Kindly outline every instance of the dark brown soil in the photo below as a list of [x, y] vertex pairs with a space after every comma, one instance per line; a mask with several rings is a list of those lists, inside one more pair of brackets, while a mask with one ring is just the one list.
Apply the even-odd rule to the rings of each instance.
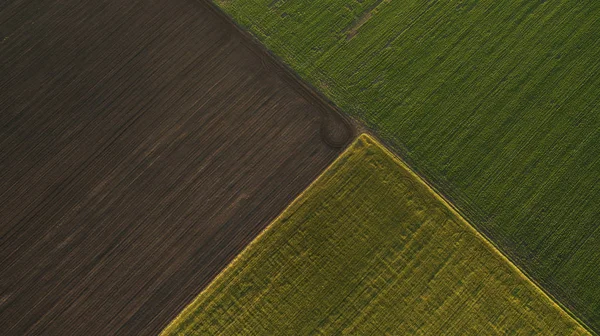
[[339, 154], [355, 133], [349, 123], [282, 68], [208, 4], [189, 0], [55, 0], [41, 1], [5, 0], [0, 3], [0, 320], [2, 335], [125, 335], [158, 333], [211, 279]]

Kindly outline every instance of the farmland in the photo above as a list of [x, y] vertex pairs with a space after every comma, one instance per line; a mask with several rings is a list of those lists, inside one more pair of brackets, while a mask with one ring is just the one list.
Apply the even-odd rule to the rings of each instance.
[[211, 283], [209, 287], [164, 331], [163, 335], [288, 335], [320, 334], [387, 335], [441, 334], [480, 335], [587, 335], [586, 331], [545, 295], [405, 166], [368, 136], [362, 135], [297, 199]]
[[184, 0], [18, 1], [0, 3], [0, 216], [0, 327], [2, 335], [141, 335], [158, 333], [201, 291], [203, 287], [334, 160], [353, 137], [352, 125], [265, 55], [260, 46], [254, 44], [221, 15], [202, 3]]
[[517, 0], [414, 1], [350, 0], [316, 1], [227, 0], [217, 2], [243, 26], [247, 28], [270, 49], [345, 111], [361, 120], [449, 199], [478, 229], [489, 237], [526, 272], [596, 330], [600, 328], [600, 158], [600, 1], [539, 1]]

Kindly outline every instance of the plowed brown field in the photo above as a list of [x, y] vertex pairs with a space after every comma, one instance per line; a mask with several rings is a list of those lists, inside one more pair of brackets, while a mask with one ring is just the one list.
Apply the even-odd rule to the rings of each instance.
[[284, 209], [341, 151], [354, 135], [353, 126], [309, 89], [297, 80], [208, 4], [187, 0], [7, 1], [0, 3], [0, 323], [3, 335], [41, 334], [48, 335], [105, 335], [155, 334], [165, 327], [252, 238]]

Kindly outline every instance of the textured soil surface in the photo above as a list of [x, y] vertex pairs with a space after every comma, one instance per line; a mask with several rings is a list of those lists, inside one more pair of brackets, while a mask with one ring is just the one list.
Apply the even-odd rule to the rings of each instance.
[[249, 242], [332, 162], [355, 134], [351, 125], [325, 102], [287, 72], [208, 4], [189, 0], [99, 0], [7, 1], [0, 3], [0, 321], [3, 335], [41, 334], [48, 335], [106, 335], [155, 334], [165, 327], [209, 282]]

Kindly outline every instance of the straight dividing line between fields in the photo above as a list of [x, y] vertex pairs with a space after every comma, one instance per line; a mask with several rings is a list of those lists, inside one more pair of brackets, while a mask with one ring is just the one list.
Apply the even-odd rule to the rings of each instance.
[[[197, 0], [195, 1], [223, 20], [229, 23], [234, 30], [241, 36], [242, 43], [265, 62], [272, 67], [274, 71], [283, 80], [294, 83], [290, 86], [306, 99], [308, 103], [314, 106], [319, 112], [321, 119], [321, 139], [328, 145], [333, 148], [345, 149], [356, 137], [356, 121], [343, 112], [329, 99], [319, 90], [299, 76], [295, 71], [280, 58], [272, 52], [259, 40], [246, 29], [241, 26], [226, 13], [212, 0]], [[346, 132], [347, 138], [342, 141], [336, 141], [328, 138], [326, 134], [327, 122], [331, 117], [340, 119], [346, 128]]]
[[289, 211], [295, 209], [297, 205], [301, 204], [307, 196], [321, 180], [325, 179], [331, 172], [331, 168], [345, 159], [344, 151], [320, 173], [316, 179], [312, 181], [306, 189], [296, 196], [293, 201], [256, 236], [214, 279], [182, 310], [176, 318], [172, 320], [164, 330], [159, 335], [168, 335], [167, 333], [171, 328], [175, 328], [179, 323], [184, 321], [187, 315], [194, 311], [193, 307], [197, 299], [207, 293], [211, 292], [213, 288], [219, 285], [221, 279], [227, 276], [247, 254], [251, 253], [254, 246], [261, 243], [267, 233], [273, 229], [273, 224], [278, 222], [287, 216]]
[[592, 335], [597, 336], [599, 335], [580, 319], [558, 300], [552, 294], [548, 292], [526, 272], [517, 266], [506, 254], [502, 252], [501, 248], [498, 246], [482, 232], [481, 232], [464, 217], [460, 210], [432, 185], [428, 181], [422, 177], [405, 162], [401, 157], [385, 147], [383, 144], [372, 140], [378, 137], [368, 133], [364, 133], [370, 139], [372, 143], [394, 159], [398, 164], [409, 172], [418, 182], [422, 184], [445, 206], [479, 238], [495, 253], [502, 258], [506, 262], [521, 276], [532, 283], [536, 289], [550, 300], [557, 308], [562, 310], [570, 317], [584, 328], [588, 332]]

